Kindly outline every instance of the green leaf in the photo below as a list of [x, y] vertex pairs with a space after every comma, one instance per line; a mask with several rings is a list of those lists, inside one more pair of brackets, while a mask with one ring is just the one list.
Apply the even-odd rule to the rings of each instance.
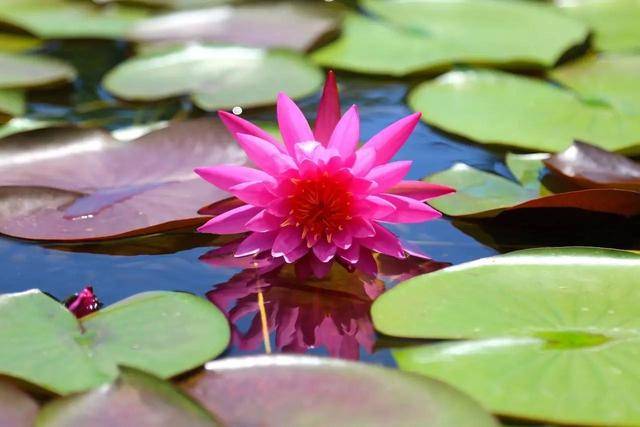
[[171, 48], [144, 54], [127, 60], [108, 73], [103, 82], [106, 88], [118, 97], [129, 100], [148, 101], [186, 94], [191, 94], [195, 103], [203, 109], [210, 110], [240, 106], [244, 108], [269, 105], [274, 104], [278, 92], [283, 91], [292, 97], [296, 98], [312, 94], [321, 86], [323, 78], [320, 70], [309, 63], [301, 55], [284, 51], [266, 51], [261, 49], [240, 47], [204, 45], [191, 45], [183, 47]]
[[640, 402], [637, 380], [637, 356], [640, 352], [640, 289], [637, 278], [640, 273], [640, 256], [631, 252], [593, 248], [556, 248], [527, 250], [471, 262], [414, 278], [399, 285], [381, 296], [373, 305], [372, 316], [377, 330], [388, 335], [416, 338], [465, 340], [396, 350], [394, 355], [401, 369], [441, 379], [468, 393], [498, 414], [572, 424], [607, 425], [638, 425], [640, 421]]
[[632, 51], [640, 48], [640, 11], [640, 0], [583, 0], [579, 1], [571, 0], [556, 0], [556, 4], [568, 15], [583, 22], [593, 29], [595, 34], [594, 41], [595, 46], [598, 50], [609, 51]]
[[24, 91], [19, 89], [0, 89], [0, 115], [5, 114], [11, 116], [19, 116], [24, 114], [26, 110], [26, 103]]
[[540, 180], [540, 175], [541, 171], [545, 166], [543, 162], [545, 159], [549, 158], [549, 154], [545, 153], [521, 154], [507, 153], [505, 160], [506, 165], [514, 176], [522, 186], [532, 190], [535, 194], [539, 194], [541, 185]]
[[41, 47], [42, 43], [41, 41], [33, 37], [15, 34], [5, 33], [0, 33], [0, 52], [21, 52]]
[[610, 105], [617, 110], [625, 113], [640, 115], [640, 55], [607, 54], [597, 56], [593, 55], [585, 57], [577, 61], [569, 63], [552, 71], [550, 77], [573, 90], [585, 99]]
[[3, 6], [0, 10], [0, 21], [22, 28], [42, 38], [122, 38], [135, 23], [145, 18], [149, 13], [147, 9], [128, 7], [117, 5], [108, 5], [101, 7], [93, 5], [89, 2], [66, 0], [3, 0]]
[[451, 71], [435, 80], [422, 83], [410, 93], [409, 102], [412, 108], [423, 113], [423, 118], [427, 123], [484, 144], [506, 145], [539, 152], [556, 152], [564, 150], [576, 139], [588, 142], [610, 151], [622, 151], [629, 154], [640, 153], [640, 116], [626, 115], [608, 106], [582, 100], [573, 93], [540, 80], [517, 76], [497, 71], [481, 70]]
[[36, 427], [55, 427], [80, 426], [103, 427], [134, 427], [152, 425], [156, 427], [173, 427], [177, 426], [212, 427], [221, 425], [212, 415], [168, 382], [134, 369], [122, 368], [117, 380], [108, 386], [98, 388], [83, 394], [75, 395], [55, 400], [44, 406], [37, 419]]
[[388, 426], [407, 427], [421, 425], [432, 427], [497, 427], [497, 423], [474, 402], [452, 388], [439, 382], [372, 365], [317, 357], [280, 355], [223, 359], [206, 365], [206, 371], [186, 381], [182, 387], [211, 412], [217, 414], [226, 425], [237, 426], [259, 425], [264, 427], [301, 426], [309, 427], [340, 426], [369, 427]]
[[0, 379], [0, 426], [5, 427], [32, 427], [39, 409], [36, 401], [26, 393], [11, 382], [5, 379]]
[[229, 327], [222, 313], [207, 301], [185, 293], [152, 292], [136, 295], [84, 318], [80, 322], [60, 304], [37, 290], [20, 293], [0, 295], [0, 317], [5, 320], [0, 325], [0, 340], [3, 344], [3, 350], [0, 354], [0, 372], [34, 383], [48, 390], [61, 394], [86, 390], [114, 379], [118, 374], [117, 364], [143, 369], [164, 378], [187, 371], [218, 355], [226, 348], [229, 338]]
[[68, 82], [73, 81], [76, 77], [76, 71], [72, 66], [58, 59], [42, 56], [5, 53], [0, 53], [0, 88], [13, 88], [30, 87], [48, 85], [61, 82]]

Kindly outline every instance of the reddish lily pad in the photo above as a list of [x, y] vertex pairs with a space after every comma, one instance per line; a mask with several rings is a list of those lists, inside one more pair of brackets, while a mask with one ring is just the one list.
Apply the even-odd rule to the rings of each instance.
[[19, 238], [42, 240], [67, 241], [95, 240], [147, 234], [201, 224], [206, 218], [197, 214], [198, 208], [212, 201], [223, 199], [226, 194], [208, 185], [193, 173], [193, 167], [222, 163], [242, 164], [246, 159], [221, 123], [211, 118], [173, 124], [128, 143], [117, 141], [104, 131], [95, 129], [48, 129], [11, 136], [0, 143], [0, 232]]
[[34, 399], [11, 382], [5, 379], [0, 379], [0, 426], [5, 427], [32, 427], [38, 411], [38, 405]]
[[586, 143], [577, 141], [566, 150], [552, 156], [544, 162], [550, 170], [581, 187], [592, 188], [596, 187], [617, 188], [635, 190], [640, 190], [640, 163], [633, 161], [622, 155], [615, 154]]
[[186, 381], [183, 386], [186, 391], [212, 412], [218, 415], [225, 425], [236, 426], [260, 425], [264, 427], [279, 426], [369, 426], [406, 426], [427, 425], [431, 427], [494, 427], [498, 424], [474, 402], [452, 388], [442, 383], [385, 368], [351, 362], [304, 356], [260, 356], [227, 359], [207, 364], [205, 372]]

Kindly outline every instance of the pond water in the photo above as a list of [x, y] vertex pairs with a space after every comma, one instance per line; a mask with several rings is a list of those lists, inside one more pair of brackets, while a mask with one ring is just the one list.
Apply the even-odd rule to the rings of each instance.
[[[128, 241], [118, 245], [110, 244], [87, 247], [60, 246], [29, 243], [0, 238], [0, 292], [15, 292], [37, 287], [62, 300], [87, 285], [91, 284], [103, 303], [110, 304], [137, 293], [152, 290], [176, 290], [190, 292], [202, 296], [228, 281], [240, 271], [232, 268], [212, 267], [199, 258], [212, 248], [196, 243], [182, 251], [163, 238]], [[119, 42], [66, 42], [49, 45], [46, 53], [71, 61], [82, 74], [72, 94], [63, 96], [57, 91], [41, 91], [31, 98], [30, 117], [59, 118], [73, 122], [93, 122], [113, 129], [177, 116], [196, 116], [205, 114], [194, 110], [186, 100], [171, 101], [150, 106], [122, 106], [99, 89], [100, 73], [126, 58], [128, 46]], [[323, 284], [306, 284], [300, 292], [265, 291], [265, 307], [268, 315], [279, 319], [278, 331], [271, 331], [271, 346], [274, 352], [283, 347], [290, 350], [311, 346], [306, 352], [323, 355], [340, 353], [337, 349], [329, 350], [322, 343], [336, 343], [336, 334], [354, 334], [354, 328], [373, 334], [368, 318], [368, 299], [357, 286], [342, 296], [345, 303], [323, 303]], [[418, 179], [459, 162], [508, 176], [500, 155], [442, 134], [421, 123], [396, 158], [414, 160], [409, 178]], [[411, 83], [382, 79], [374, 79], [338, 74], [341, 88], [343, 107], [358, 103], [362, 120], [362, 139], [366, 139], [392, 122], [411, 113], [404, 100]], [[456, 264], [495, 254], [496, 250], [478, 242], [458, 229], [447, 219], [392, 228], [398, 235], [439, 262]], [[249, 344], [246, 334], [255, 318], [259, 324], [256, 294], [239, 295], [241, 302], [235, 313], [234, 326], [247, 339], [235, 341], [227, 354], [260, 353], [266, 351], [260, 335]], [[393, 360], [381, 340], [372, 351], [373, 336], [350, 342], [360, 344], [358, 353], [361, 360], [392, 365]], [[274, 120], [274, 108], [245, 112], [243, 116], [251, 120]], [[319, 325], [327, 315], [343, 326], [342, 331], [329, 332]], [[318, 97], [311, 97], [300, 102], [307, 116], [313, 117]], [[174, 241], [183, 242], [192, 240], [192, 233], [182, 233]], [[315, 340], [291, 338], [298, 333], [317, 336]], [[147, 255], [164, 244], [163, 254]], [[298, 344], [283, 345], [284, 341]], [[315, 310], [314, 316], [305, 316]], [[230, 305], [237, 299], [232, 296]]]

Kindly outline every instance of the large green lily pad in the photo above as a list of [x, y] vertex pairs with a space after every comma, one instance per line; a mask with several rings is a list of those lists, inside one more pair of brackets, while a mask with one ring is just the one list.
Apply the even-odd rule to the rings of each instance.
[[69, 0], [3, 0], [3, 5], [0, 9], [0, 21], [26, 30], [42, 38], [122, 38], [135, 23], [145, 18], [149, 13], [148, 9], [130, 7], [113, 4], [102, 6], [96, 6], [90, 2]]
[[42, 86], [56, 83], [73, 81], [76, 77], [76, 71], [72, 66], [58, 59], [41, 56], [5, 53], [0, 53], [0, 88], [12, 88]]
[[552, 71], [550, 77], [573, 90], [585, 99], [610, 105], [617, 110], [630, 114], [640, 115], [640, 55], [607, 54], [596, 56], [589, 56], [563, 66]]
[[598, 50], [609, 51], [632, 51], [640, 48], [640, 9], [640, 0], [556, 0], [556, 4], [569, 16], [580, 20], [592, 28], [595, 34], [594, 41], [595, 46]]
[[25, 92], [20, 89], [0, 89], [0, 123], [2, 120], [2, 116], [19, 116], [25, 113], [26, 107]]
[[34, 399], [15, 385], [10, 381], [6, 379], [0, 378], [0, 426], [5, 427], [32, 427], [39, 409], [38, 404]]
[[39, 39], [29, 36], [16, 34], [6, 33], [0, 33], [0, 52], [21, 52], [33, 49], [40, 47], [42, 43]]
[[229, 328], [226, 320], [220, 311], [205, 300], [185, 293], [152, 292], [136, 295], [79, 320], [63, 306], [36, 289], [20, 293], [0, 295], [0, 340], [3, 344], [3, 350], [0, 354], [0, 372], [31, 382], [55, 393], [64, 394], [85, 390], [112, 380], [118, 375], [117, 365], [139, 368], [165, 378], [187, 371], [220, 354], [227, 346], [229, 339]]
[[250, 107], [269, 105], [274, 104], [278, 92], [283, 91], [292, 97], [301, 97], [313, 93], [321, 86], [323, 78], [321, 71], [298, 54], [284, 51], [266, 51], [261, 49], [229, 46], [197, 45], [189, 45], [146, 53], [128, 60], [118, 66], [107, 74], [103, 82], [107, 89], [120, 98], [136, 101], [148, 101], [187, 94], [191, 94], [195, 103], [203, 109], [212, 110], [237, 106]]
[[80, 426], [103, 427], [138, 427], [142, 426], [165, 427], [185, 426], [196, 427], [214, 427], [222, 425], [211, 414], [170, 383], [138, 370], [127, 368], [121, 368], [121, 372], [117, 380], [109, 385], [81, 394], [70, 396], [55, 400], [44, 406], [38, 417], [35, 427], [57, 427]]
[[540, 80], [512, 75], [504, 72], [484, 70], [451, 71], [435, 80], [423, 83], [410, 93], [409, 102], [412, 108], [423, 113], [423, 119], [430, 124], [481, 143], [512, 146], [527, 150], [543, 152], [557, 152], [566, 149], [575, 140], [582, 140], [612, 151], [621, 151], [627, 153], [640, 153], [640, 116], [627, 115], [609, 106], [583, 100], [573, 93]]
[[630, 252], [593, 248], [559, 248], [526, 250], [464, 264], [414, 278], [397, 286], [380, 297], [373, 305], [372, 314], [376, 328], [385, 334], [404, 337], [465, 340], [396, 350], [394, 355], [401, 369], [438, 378], [465, 391], [499, 414], [571, 424], [632, 426], [640, 424], [640, 395], [636, 379], [639, 373], [637, 359], [640, 354], [640, 256]]
[[284, 356], [280, 355], [225, 359], [207, 364], [205, 372], [186, 381], [183, 385], [184, 389], [209, 410], [219, 416], [225, 425], [274, 427], [287, 426], [324, 427], [364, 427], [391, 426], [406, 427], [420, 425], [435, 427], [458, 427], [463, 426], [496, 427], [497, 423], [473, 401], [445, 384], [425, 378], [401, 373], [396, 370], [358, 363], [306, 356]]

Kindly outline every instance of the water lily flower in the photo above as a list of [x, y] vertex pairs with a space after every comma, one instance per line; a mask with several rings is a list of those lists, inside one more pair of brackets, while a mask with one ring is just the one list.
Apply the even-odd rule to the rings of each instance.
[[421, 115], [416, 113], [395, 122], [359, 147], [360, 133], [358, 108], [354, 105], [341, 115], [338, 90], [334, 74], [330, 72], [325, 85], [313, 131], [303, 114], [293, 101], [282, 92], [277, 97], [277, 119], [283, 143], [250, 122], [224, 111], [219, 112], [220, 117], [255, 167], [225, 165], [197, 168], [196, 173], [206, 180], [236, 197], [237, 201], [215, 206], [209, 212], [217, 215], [197, 230], [201, 232], [219, 234], [249, 233], [236, 249], [235, 256], [242, 257], [266, 252], [281, 263], [297, 263], [301, 274], [312, 274], [320, 278], [328, 273], [334, 260], [349, 268], [375, 274], [377, 268], [372, 254], [376, 252], [402, 259], [407, 255], [399, 239], [381, 224], [386, 223], [414, 223], [436, 219], [442, 215], [424, 202], [429, 199], [450, 193], [453, 189], [420, 181], [403, 180], [409, 171], [412, 161], [390, 161], [412, 133]]
[[83, 289], [82, 291], [67, 299], [64, 303], [67, 309], [73, 313], [77, 318], [81, 318], [90, 314], [100, 309], [102, 305], [95, 294], [92, 287], [88, 286]]

